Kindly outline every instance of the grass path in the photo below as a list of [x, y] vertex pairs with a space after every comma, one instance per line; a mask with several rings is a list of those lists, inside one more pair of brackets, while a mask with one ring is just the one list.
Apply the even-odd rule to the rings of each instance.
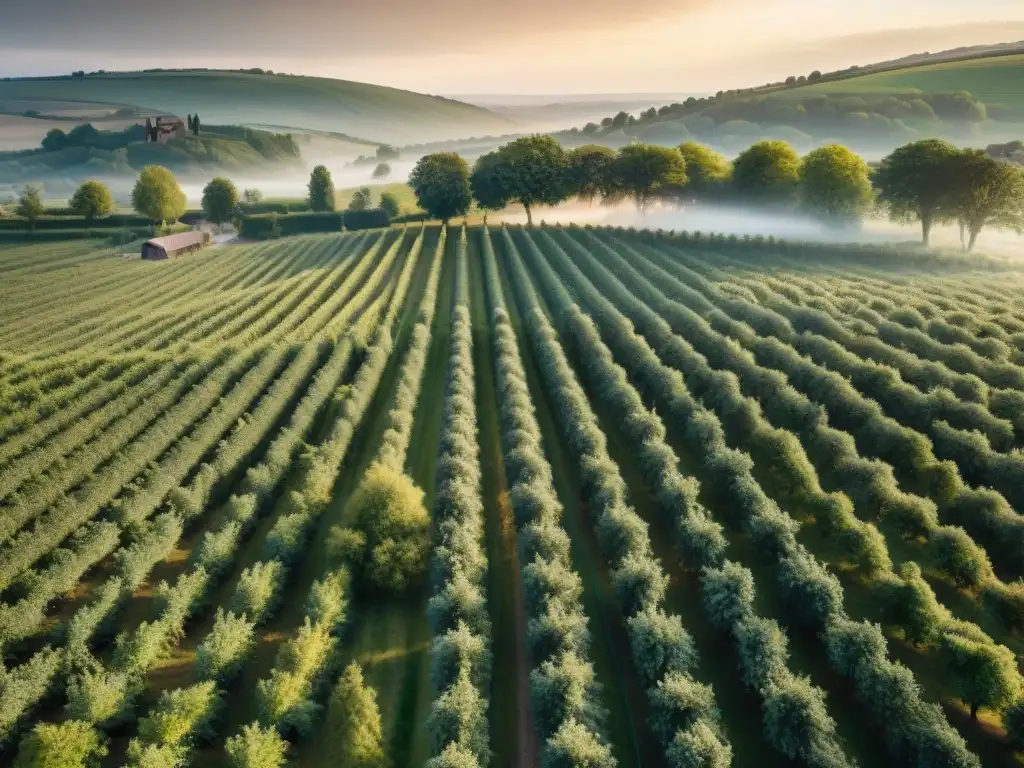
[[499, 414], [496, 392], [493, 341], [488, 320], [487, 303], [479, 244], [480, 229], [470, 231], [468, 254], [476, 393], [488, 568], [488, 605], [492, 627], [493, 662], [489, 713], [493, 768], [531, 768], [538, 765], [537, 747], [530, 709], [528, 676], [529, 670], [525, 637], [526, 620], [515, 531], [501, 447]]

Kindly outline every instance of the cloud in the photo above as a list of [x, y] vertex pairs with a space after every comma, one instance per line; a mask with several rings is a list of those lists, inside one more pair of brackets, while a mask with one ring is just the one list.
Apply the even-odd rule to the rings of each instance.
[[449, 50], [477, 50], [495, 41], [527, 37], [541, 30], [564, 29], [574, 33], [632, 24], [665, 15], [675, 15], [711, 6], [714, 0], [584, 0], [580, 2], [541, 0], [518, 0], [513, 3], [490, 0], [437, 0], [428, 4], [414, 0], [385, 0], [374, 2], [303, 0], [182, 0], [162, 4], [134, 0], [5, 0], [0, 37], [0, 46], [19, 49], [151, 51], [155, 66], [180, 66], [188, 62], [175, 61], [180, 51], [203, 51], [215, 55], [222, 47], [238, 53], [329, 54], [338, 58]]

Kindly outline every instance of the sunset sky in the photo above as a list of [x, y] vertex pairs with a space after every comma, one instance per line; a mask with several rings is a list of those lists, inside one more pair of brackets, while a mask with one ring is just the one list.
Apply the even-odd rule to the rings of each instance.
[[160, 66], [261, 67], [287, 72], [345, 78], [440, 94], [507, 93], [699, 92], [758, 84], [818, 68], [826, 70], [928, 50], [1024, 39], [1024, 0], [627, 0], [589, 0], [582, 2], [463, 0], [437, 0], [431, 3], [390, 0], [358, 4], [320, 0], [182, 0], [158, 5], [147, 0], [5, 0], [0, 31], [0, 76], [64, 73], [73, 69], [131, 69]]

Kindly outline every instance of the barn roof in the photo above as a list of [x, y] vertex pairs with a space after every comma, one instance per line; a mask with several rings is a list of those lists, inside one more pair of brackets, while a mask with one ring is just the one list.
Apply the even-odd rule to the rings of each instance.
[[201, 242], [203, 233], [200, 231], [189, 231], [152, 239], [148, 240], [145, 244], [163, 248], [168, 251], [174, 250]]

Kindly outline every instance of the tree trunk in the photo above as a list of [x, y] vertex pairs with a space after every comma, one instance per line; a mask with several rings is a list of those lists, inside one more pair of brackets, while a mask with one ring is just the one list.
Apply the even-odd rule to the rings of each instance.
[[932, 225], [932, 221], [930, 215], [924, 215], [921, 218], [922, 228], [923, 244], [927, 247], [930, 243], [930, 236]]
[[969, 230], [969, 238], [967, 246], [967, 252], [973, 252], [978, 237], [982, 228], [980, 225], [976, 226], [972, 225]]
[[968, 249], [966, 234], [966, 224], [962, 219], [959, 223], [960, 241], [962, 250], [967, 253]]
[[970, 715], [973, 720], [977, 720], [977, 714], [979, 707], [979, 705], [973, 702], [970, 706]]
[[527, 218], [527, 226], [532, 228], [533, 224], [531, 206], [527, 204], [524, 204], [524, 208], [526, 212]]

